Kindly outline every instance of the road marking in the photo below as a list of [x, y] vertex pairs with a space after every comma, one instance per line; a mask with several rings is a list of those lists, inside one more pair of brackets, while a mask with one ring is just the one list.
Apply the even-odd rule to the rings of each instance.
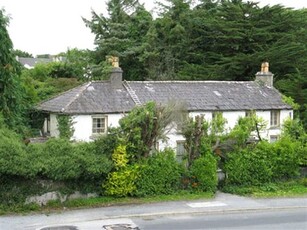
[[187, 205], [193, 208], [197, 208], [210, 207], [214, 207], [227, 206], [227, 204], [221, 202], [215, 201], [217, 202], [203, 202], [191, 203], [187, 203]]

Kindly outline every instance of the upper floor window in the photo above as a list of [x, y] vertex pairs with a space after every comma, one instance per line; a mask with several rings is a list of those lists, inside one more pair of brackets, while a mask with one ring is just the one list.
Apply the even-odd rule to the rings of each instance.
[[103, 134], [107, 132], [107, 117], [105, 116], [93, 116], [92, 119], [92, 133], [95, 134]]
[[273, 127], [278, 127], [280, 124], [280, 111], [278, 110], [273, 110], [271, 111], [270, 122], [270, 126]]

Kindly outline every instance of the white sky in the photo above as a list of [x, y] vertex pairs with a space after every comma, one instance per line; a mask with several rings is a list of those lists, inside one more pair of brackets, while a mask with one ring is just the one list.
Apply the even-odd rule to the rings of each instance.
[[[105, 0], [0, 0], [0, 8], [4, 8], [6, 12], [11, 18], [8, 30], [15, 49], [22, 50], [34, 55], [41, 54], [57, 54], [61, 52], [66, 52], [68, 48], [89, 49], [93, 49], [94, 36], [82, 21], [81, 16], [91, 20], [91, 9], [100, 14], [106, 11]], [[288, 7], [301, 8], [307, 8], [307, 0], [257, 0], [261, 6], [270, 5], [281, 4]], [[145, 7], [151, 11], [154, 6], [154, 0], [140, 0], [140, 2], [145, 3]]]

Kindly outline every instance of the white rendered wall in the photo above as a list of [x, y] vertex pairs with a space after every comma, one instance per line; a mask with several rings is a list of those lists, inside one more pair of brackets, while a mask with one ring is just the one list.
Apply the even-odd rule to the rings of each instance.
[[57, 115], [55, 114], [50, 114], [50, 136], [53, 137], [59, 137], [59, 132], [58, 128]]
[[[72, 139], [78, 141], [91, 141], [93, 140], [92, 131], [92, 115], [76, 115], [72, 117], [73, 119], [73, 123], [74, 133]], [[123, 116], [123, 114], [107, 114], [105, 115], [101, 114], [103, 117], [104, 115], [107, 119], [107, 127], [117, 127], [119, 123], [119, 121]], [[99, 115], [101, 115], [100, 114], [96, 114]]]
[[[73, 121], [74, 134], [72, 139], [78, 141], [92, 141], [92, 115], [72, 115]], [[261, 133], [261, 138], [269, 140], [271, 136], [279, 136], [281, 133], [281, 128], [284, 120], [290, 117], [293, 118], [293, 110], [280, 110], [280, 127], [270, 127], [270, 111], [256, 111], [256, 115], [262, 118], [266, 121], [267, 125], [266, 130]], [[159, 149], [162, 150], [166, 147], [170, 147], [176, 150], [177, 141], [183, 141], [184, 137], [175, 130], [171, 129], [167, 134], [167, 141], [159, 141]], [[223, 117], [227, 120], [226, 127], [226, 131], [230, 131], [230, 129], [234, 127], [239, 117], [245, 117], [245, 111], [227, 111], [223, 113]], [[119, 121], [125, 114], [106, 114], [108, 127], [116, 127], [119, 125]], [[59, 135], [58, 126], [56, 116], [56, 114], [50, 114], [50, 135], [54, 137], [58, 137]], [[212, 112], [205, 111], [203, 112], [192, 112], [188, 115], [193, 118], [198, 115], [204, 115], [205, 120], [212, 121]]]

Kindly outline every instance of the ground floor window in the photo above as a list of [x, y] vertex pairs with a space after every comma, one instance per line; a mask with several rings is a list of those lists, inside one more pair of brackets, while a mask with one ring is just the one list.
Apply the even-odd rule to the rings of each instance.
[[277, 141], [279, 137], [278, 135], [271, 135], [270, 138], [270, 143], [273, 143]]
[[271, 113], [270, 122], [270, 126], [273, 127], [278, 127], [280, 124], [280, 111], [278, 110], [272, 110]]
[[92, 119], [92, 133], [95, 134], [103, 134], [107, 132], [107, 118], [106, 116], [102, 116], [96, 115], [98, 116], [93, 116]]
[[177, 141], [176, 144], [177, 144], [176, 147], [176, 157], [178, 161], [182, 161], [186, 155], [185, 145], [185, 141]]

